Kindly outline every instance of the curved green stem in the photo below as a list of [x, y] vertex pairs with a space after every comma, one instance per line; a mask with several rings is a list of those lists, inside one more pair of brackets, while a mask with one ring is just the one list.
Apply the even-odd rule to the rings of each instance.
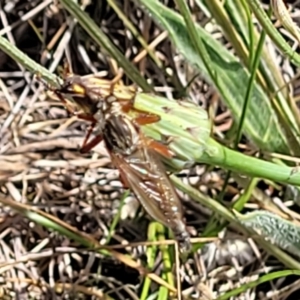
[[219, 166], [236, 172], [241, 172], [252, 177], [259, 177], [279, 182], [291, 184], [295, 185], [300, 186], [300, 172], [295, 168], [282, 165], [277, 165], [272, 162], [267, 161], [246, 155], [230, 149], [220, 144], [211, 138], [208, 141], [208, 147], [214, 150], [204, 153], [199, 160], [199, 162], [206, 163]]

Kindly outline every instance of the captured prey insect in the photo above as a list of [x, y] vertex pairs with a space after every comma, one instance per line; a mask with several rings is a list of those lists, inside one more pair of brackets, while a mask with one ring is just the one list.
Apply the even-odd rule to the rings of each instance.
[[[114, 82], [98, 81], [94, 78], [85, 78], [77, 76], [68, 75], [60, 89], [51, 89], [65, 105], [69, 112], [91, 123], [91, 126], [84, 140], [81, 152], [86, 153], [103, 140], [110, 155], [113, 165], [120, 171], [120, 178], [124, 186], [132, 190], [148, 214], [154, 219], [160, 222], [172, 230], [178, 242], [182, 252], [188, 252], [191, 247], [189, 234], [184, 223], [181, 203], [161, 161], [159, 154], [169, 158], [173, 155], [168, 147], [145, 136], [140, 130], [140, 126], [159, 121], [159, 116], [135, 110], [132, 106], [136, 92], [125, 87], [123, 94], [116, 87]], [[137, 117], [130, 117], [127, 113], [130, 109], [137, 113]], [[89, 141], [93, 128], [96, 135]]]

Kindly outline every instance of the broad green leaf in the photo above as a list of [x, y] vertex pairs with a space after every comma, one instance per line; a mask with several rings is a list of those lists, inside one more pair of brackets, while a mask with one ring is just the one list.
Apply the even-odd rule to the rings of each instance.
[[[245, 96], [250, 75], [237, 58], [230, 53], [222, 44], [218, 42], [200, 26], [196, 26], [200, 38], [204, 44], [211, 60], [210, 65], [214, 68], [215, 80], [213, 83], [202, 61], [195, 51], [191, 42], [184, 22], [181, 16], [157, 1], [153, 0], [141, 1], [145, 10], [149, 12], [151, 16], [163, 29], [167, 30], [172, 41], [179, 52], [217, 88], [224, 101], [232, 111], [235, 121], [240, 119], [242, 106]], [[278, 124], [277, 116], [272, 112], [272, 107], [266, 95], [258, 84], [255, 84], [244, 125], [244, 133], [255, 145], [264, 150], [285, 153], [289, 153], [288, 143], [282, 130]]]
[[[274, 114], [276, 114], [278, 118], [280, 126], [285, 134], [290, 146], [290, 154], [296, 154], [300, 152], [299, 143], [299, 126], [300, 122], [298, 110], [286, 86], [286, 82], [283, 77], [282, 71], [279, 65], [270, 53], [270, 47], [266, 44], [263, 48], [260, 57], [260, 71], [257, 75], [258, 81], [268, 95], [271, 95], [269, 99], [273, 109]], [[244, 0], [238, 2], [234, 0], [226, 0], [226, 11], [230, 17], [229, 24], [234, 24], [236, 32], [238, 32], [245, 44], [245, 47], [240, 47], [228, 30], [226, 34], [226, 25], [222, 28], [229, 41], [232, 45], [238, 57], [241, 57], [244, 65], [249, 69], [248, 64], [249, 59], [249, 55], [252, 61], [257, 54], [258, 42], [263, 32], [269, 32], [264, 26], [260, 33], [252, 22], [252, 16], [248, 6]], [[218, 10], [214, 9], [212, 4], [218, 0], [209, 1], [212, 15], [219, 20], [220, 18], [226, 19], [226, 16], [218, 16], [217, 14]], [[277, 32], [276, 28], [272, 25], [275, 31]], [[222, 21], [217, 21], [221, 24]]]

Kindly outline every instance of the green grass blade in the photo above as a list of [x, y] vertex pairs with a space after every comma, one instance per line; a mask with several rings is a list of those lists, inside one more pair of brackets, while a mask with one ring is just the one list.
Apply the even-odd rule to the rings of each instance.
[[298, 66], [300, 66], [300, 55], [295, 52], [289, 45], [277, 30], [276, 30], [268, 16], [263, 9], [260, 0], [247, 0], [248, 3], [256, 17], [264, 28], [272, 40], [285, 56], [288, 57], [291, 62]]
[[263, 283], [264, 283], [280, 278], [284, 278], [288, 276], [295, 275], [300, 276], [300, 271], [296, 270], [282, 270], [284, 271], [279, 271], [270, 273], [262, 276], [258, 279], [252, 282], [248, 283], [242, 284], [242, 286], [234, 289], [215, 299], [218, 300], [226, 300], [236, 296], [244, 292], [249, 289], [254, 288]]
[[43, 79], [44, 79], [52, 85], [54, 86], [58, 86], [58, 77], [54, 74], [49, 71], [42, 66], [31, 59], [31, 58], [21, 51], [16, 47], [10, 43], [7, 39], [0, 36], [0, 49], [8, 55], [17, 62], [21, 64], [28, 70], [34, 74], [39, 73]]
[[187, 30], [188, 35], [193, 46], [194, 47], [197, 54], [202, 60], [210, 77], [214, 80], [216, 80], [215, 75], [216, 77], [215, 71], [212, 65], [211, 66], [211, 61], [206, 49], [201, 39], [198, 38], [198, 35], [190, 12], [186, 1], [184, 0], [175, 0], [176, 4], [177, 4], [186, 24]]

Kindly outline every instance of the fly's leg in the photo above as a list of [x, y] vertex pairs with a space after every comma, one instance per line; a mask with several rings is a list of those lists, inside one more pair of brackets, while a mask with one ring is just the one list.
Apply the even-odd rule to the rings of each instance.
[[86, 153], [88, 152], [98, 144], [101, 142], [102, 138], [102, 134], [99, 134], [95, 136], [92, 140], [88, 142], [89, 139], [97, 123], [97, 122], [93, 116], [88, 114], [78, 114], [74, 113], [74, 115], [76, 115], [78, 119], [81, 119], [90, 122], [90, 124], [89, 126], [80, 150], [81, 153]]
[[63, 78], [67, 78], [69, 76], [73, 74], [71, 70], [71, 66], [68, 62], [67, 59], [64, 59], [63, 66], [62, 74]]
[[165, 145], [161, 143], [151, 139], [146, 139], [146, 141], [147, 145], [158, 153], [167, 158], [170, 158], [174, 157], [174, 153]]
[[[172, 158], [174, 155], [172, 151], [168, 148], [168, 146], [154, 140], [144, 137], [144, 139], [148, 146], [155, 150], [155, 151], [168, 158]], [[145, 114], [140, 115], [134, 119], [133, 118], [133, 122], [134, 122], [141, 126], [158, 122], [160, 120], [160, 116], [158, 115], [153, 114], [149, 113], [150, 114], [143, 113]]]
[[129, 189], [129, 185], [126, 179], [126, 176], [124, 172], [119, 168], [119, 178], [122, 184], [125, 189]]
[[[45, 87], [48, 90], [54, 93], [67, 109], [71, 114], [75, 114], [75, 113], [74, 109], [70, 106], [63, 96], [59, 91], [60, 90], [52, 87], [46, 82], [42, 79], [40, 74], [37, 74], [36, 76], [37, 80], [41, 82]], [[57, 82], [59, 86], [60, 84], [57, 77]]]
[[97, 135], [91, 140], [88, 142], [87, 142], [90, 135], [92, 131], [95, 124], [92, 124], [86, 136], [82, 146], [80, 150], [80, 153], [86, 153], [88, 152], [102, 141], [103, 138], [102, 133]]
[[159, 115], [157, 115], [149, 113], [145, 113], [138, 116], [139, 117], [134, 118], [134, 122], [135, 122], [139, 125], [146, 125], [158, 122], [161, 119]]
[[173, 230], [175, 237], [178, 242], [180, 251], [183, 254], [187, 254], [191, 251], [192, 247], [190, 237], [190, 235], [185, 226], [182, 222], [181, 224], [178, 224], [177, 228], [174, 230]]
[[[36, 76], [37, 80], [41, 82], [46, 88], [48, 90], [54, 93], [62, 103], [68, 111], [70, 114], [75, 115], [76, 113], [76, 112], [72, 106], [67, 102], [63, 96], [59, 91], [58, 89], [54, 88], [53, 88], [47, 83], [43, 81], [40, 75], [41, 74], [37, 74]], [[60, 86], [59, 80], [58, 83]]]

